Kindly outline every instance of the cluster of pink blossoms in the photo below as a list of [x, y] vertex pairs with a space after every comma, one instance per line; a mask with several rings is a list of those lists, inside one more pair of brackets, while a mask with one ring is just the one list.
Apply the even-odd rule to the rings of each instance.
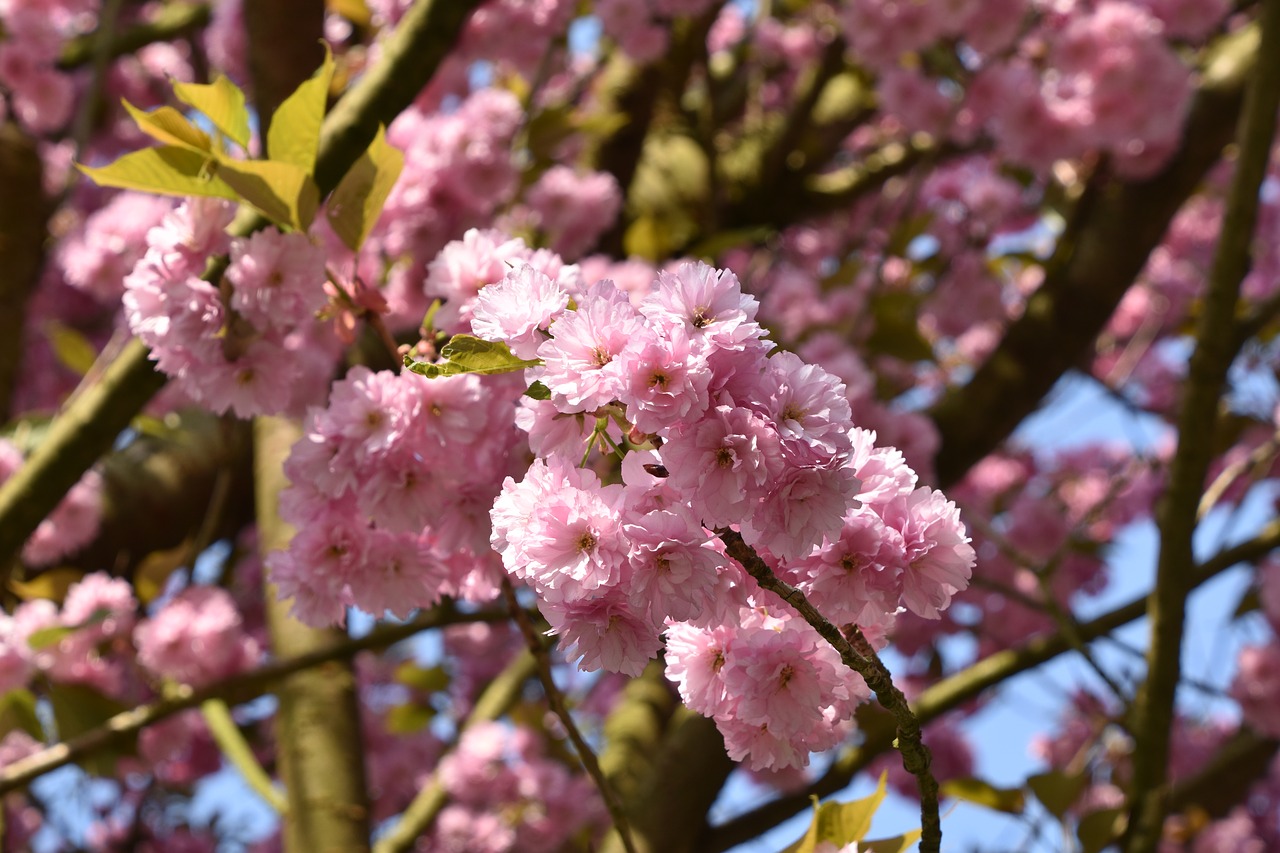
[[[482, 338], [506, 342], [517, 357], [539, 360], [524, 377], [547, 390], [547, 401], [523, 400], [519, 422], [538, 456], [521, 483], [508, 478], [493, 509], [493, 543], [509, 573], [535, 589], [544, 615], [585, 667], [637, 675], [667, 637], [667, 669], [691, 707], [716, 718], [734, 756], [760, 767], [802, 766], [810, 753], [837, 743], [867, 690], [812, 629], [764, 594], [722, 548], [713, 530], [736, 527], [782, 577], [803, 587], [839, 624], [858, 623], [879, 642], [900, 605], [933, 619], [967, 583], [974, 558], [953, 503], [923, 487], [895, 450], [873, 448], [874, 435], [853, 427], [842, 382], [788, 352], [774, 353], [755, 317], [757, 305], [730, 272], [688, 262], [658, 275], [650, 292], [635, 301], [606, 280], [573, 294], [529, 265], [516, 265], [498, 285], [482, 288], [472, 313], [472, 329]], [[621, 483], [605, 484], [584, 462], [596, 444], [623, 455]]]
[[[18, 606], [11, 617], [0, 613], [0, 694], [24, 687], [38, 671], [56, 681], [89, 685], [107, 695], [123, 699], [136, 698], [142, 681], [165, 679], [193, 685], [205, 684], [250, 668], [261, 657], [259, 644], [248, 633], [232, 596], [218, 587], [192, 586], [163, 602], [152, 616], [138, 620], [138, 604], [129, 581], [94, 572], [71, 586], [61, 607], [46, 599], [33, 599]], [[135, 655], [142, 672], [132, 666]]]
[[[45, 567], [78, 550], [92, 541], [98, 534], [102, 511], [102, 477], [93, 469], [85, 473], [47, 517], [42, 520], [25, 544], [21, 554], [23, 562], [32, 567]], [[24, 457], [18, 447], [8, 440], [0, 438], [0, 485], [6, 481], [23, 465]]]
[[[147, 251], [125, 280], [124, 308], [130, 329], [151, 349], [152, 358], [189, 398], [221, 413], [230, 410], [241, 416], [284, 413], [301, 414], [307, 405], [323, 398], [338, 343], [330, 328], [315, 321], [315, 313], [328, 302], [324, 254], [305, 234], [264, 229], [247, 238], [231, 239], [225, 232], [235, 207], [219, 199], [194, 199], [183, 204], [147, 233]], [[202, 279], [209, 256], [230, 255], [231, 261], [224, 278], [231, 288], [228, 301], [215, 285]]]
[[359, 366], [334, 385], [328, 408], [310, 411], [303, 435], [284, 466], [292, 484], [281, 496], [281, 515], [298, 529], [287, 551], [271, 554], [268, 567], [283, 596], [293, 596], [298, 617], [316, 624], [343, 622], [348, 605], [379, 615], [387, 611], [402, 617], [447, 595], [485, 601], [497, 593], [498, 570], [487, 546], [487, 512], [503, 476], [513, 470], [512, 451], [519, 445], [510, 398], [472, 374], [431, 381], [410, 373], [376, 372]]

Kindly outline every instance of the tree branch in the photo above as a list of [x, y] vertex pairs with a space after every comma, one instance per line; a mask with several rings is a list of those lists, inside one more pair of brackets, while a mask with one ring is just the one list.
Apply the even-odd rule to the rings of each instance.
[[[206, 3], [180, 3], [164, 4], [149, 21], [137, 25], [123, 32], [111, 34], [107, 55], [110, 59], [133, 53], [149, 44], [171, 40], [199, 29], [207, 25], [211, 18], [211, 6]], [[73, 38], [64, 46], [56, 67], [63, 71], [70, 71], [93, 61], [97, 31]]]
[[1280, 94], [1280, 0], [1267, 0], [1262, 7], [1260, 57], [1250, 84], [1238, 133], [1240, 150], [1202, 310], [1196, 324], [1196, 341], [1178, 419], [1179, 442], [1170, 469], [1169, 484], [1157, 512], [1160, 540], [1155, 586], [1147, 608], [1151, 631], [1147, 657], [1148, 676], [1138, 694], [1131, 728], [1136, 738], [1130, 791], [1129, 850], [1133, 853], [1153, 853], [1160, 841], [1167, 805], [1166, 773], [1179, 679], [1186, 604], [1194, 563], [1192, 540], [1205, 481], [1213, 456], [1213, 442], [1219, 403], [1236, 350], [1233, 346], [1239, 288], [1251, 265], [1251, 250], [1261, 187], [1270, 158]]
[[[719, 853], [745, 842], [810, 806], [810, 796], [826, 797], [841, 790], [876, 758], [892, 748], [893, 730], [888, 726], [865, 729], [863, 745], [846, 751], [819, 780], [803, 791], [781, 797], [716, 827], [706, 829], [698, 846], [699, 853]], [[1071, 642], [1062, 631], [1029, 640], [1021, 646], [996, 652], [923, 690], [910, 705], [922, 726], [978, 697], [988, 689], [1072, 650]], [[1198, 587], [1238, 564], [1257, 561], [1280, 546], [1280, 519], [1265, 526], [1255, 537], [1218, 553], [1195, 568], [1193, 584]], [[1147, 596], [1140, 596], [1103, 615], [1077, 626], [1078, 635], [1084, 642], [1100, 638], [1146, 615]]]
[[[275, 690], [279, 703], [276, 719], [278, 764], [288, 800], [283, 831], [285, 853], [308, 853], [319, 850], [368, 851], [371, 828], [362, 742], [359, 700], [354, 669], [346, 658], [291, 675]], [[288, 482], [283, 470], [283, 461], [301, 434], [300, 427], [284, 419], [259, 417], [254, 421], [255, 489], [260, 549], [264, 559], [269, 552], [286, 547], [295, 531], [278, 516], [278, 495]], [[276, 588], [268, 579], [265, 584], [267, 626], [273, 651], [283, 658], [327, 650], [343, 642], [346, 633], [334, 628], [312, 628], [291, 616], [291, 602], [280, 600]]]
[[944, 488], [960, 479], [971, 466], [994, 449], [1032, 411], [1066, 371], [1080, 362], [1163, 235], [1171, 219], [1219, 157], [1231, 137], [1242, 100], [1243, 87], [1259, 57], [1257, 28], [1251, 26], [1224, 37], [1210, 49], [1200, 86], [1192, 102], [1179, 150], [1159, 174], [1144, 181], [1119, 182], [1100, 174], [1086, 192], [1078, 222], [1059, 241], [1056, 253], [1046, 267], [1046, 280], [1029, 299], [1023, 315], [1011, 325], [998, 346], [966, 385], [951, 390], [931, 411], [942, 438], [937, 463], [939, 485]]
[[931, 755], [921, 738], [921, 723], [892, 679], [887, 668], [856, 626], [850, 626], [848, 639], [815, 608], [807, 600], [803, 592], [778, 579], [760, 556], [733, 530], [723, 530], [718, 532], [728, 551], [764, 589], [774, 592], [790, 605], [836, 650], [847, 667], [860, 675], [875, 694], [879, 702], [893, 717], [897, 734], [895, 744], [901, 753], [904, 768], [916, 778], [921, 801], [922, 832], [920, 846], [922, 853], [937, 853], [941, 843], [941, 829], [938, 808], [938, 783], [930, 771]]
[[0, 424], [9, 419], [13, 395], [19, 377], [26, 340], [24, 333], [27, 299], [37, 284], [44, 255], [50, 206], [44, 192], [42, 180], [43, 170], [35, 142], [11, 122], [0, 123], [0, 195], [4, 200], [0, 207]]
[[[88, 388], [54, 420], [43, 442], [20, 469], [0, 487], [0, 584], [7, 580], [13, 557], [29, 535], [89, 467], [112, 446], [120, 432], [164, 384], [164, 378], [153, 369], [146, 346], [133, 338], [92, 387]], [[379, 124], [386, 124], [411, 103], [455, 42], [468, 15], [481, 0], [417, 0], [385, 45], [382, 61], [358, 80], [326, 117], [322, 130], [316, 177], [322, 195], [332, 190], [373, 139]], [[265, 224], [260, 216], [246, 216], [233, 223], [232, 232], [242, 236]]]
[[0, 795], [20, 788], [37, 778], [67, 764], [81, 761], [101, 750], [126, 743], [141, 730], [178, 713], [198, 706], [210, 699], [223, 699], [232, 705], [248, 702], [269, 692], [285, 677], [332, 661], [350, 658], [362, 651], [382, 649], [427, 630], [458, 624], [505, 621], [508, 617], [504, 611], [463, 613], [442, 605], [408, 623], [380, 628], [362, 637], [348, 640], [328, 648], [269, 663], [258, 668], [197, 688], [181, 686], [171, 696], [117, 714], [95, 729], [5, 766], [0, 773]]

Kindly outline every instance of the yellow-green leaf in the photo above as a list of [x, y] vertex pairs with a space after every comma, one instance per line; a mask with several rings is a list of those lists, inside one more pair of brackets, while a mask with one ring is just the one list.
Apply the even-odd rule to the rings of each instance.
[[505, 343], [488, 341], [469, 335], [454, 335], [440, 352], [447, 361], [439, 363], [417, 362], [408, 355], [404, 355], [404, 365], [413, 372], [431, 378], [469, 373], [488, 375], [517, 371], [539, 364], [539, 360], [524, 360], [516, 357]]
[[1025, 809], [1025, 794], [1022, 788], [998, 788], [981, 779], [969, 777], [948, 780], [940, 785], [940, 791], [943, 795], [971, 802], [995, 810], [1018, 815]]
[[165, 106], [149, 112], [139, 109], [123, 98], [122, 103], [139, 128], [149, 136], [164, 144], [180, 146], [208, 153], [212, 151], [212, 141], [208, 134], [191, 124], [189, 120], [173, 107]]
[[817, 798], [813, 798], [815, 811], [813, 819], [804, 837], [786, 849], [783, 853], [812, 853], [820, 842], [830, 842], [838, 848], [862, 840], [870, 829], [872, 818], [885, 798], [887, 791], [887, 774], [882, 772], [876, 791], [867, 797], [847, 803], [831, 802], [819, 804]]
[[365, 0], [327, 0], [326, 5], [329, 11], [347, 19], [358, 26], [367, 27], [371, 22], [371, 13]]
[[163, 592], [170, 577], [175, 571], [185, 565], [190, 554], [191, 542], [189, 538], [171, 548], [154, 551], [147, 555], [134, 571], [134, 590], [142, 604], [148, 604], [157, 598]]
[[212, 84], [173, 83], [174, 94], [181, 101], [203, 113], [218, 130], [243, 148], [248, 149], [250, 137], [249, 115], [244, 93], [225, 76], [219, 75]]
[[439, 666], [423, 667], [412, 661], [406, 661], [396, 668], [394, 678], [397, 682], [424, 692], [437, 692], [445, 689], [449, 686], [450, 679], [446, 670]]
[[373, 141], [363, 155], [352, 165], [327, 202], [327, 218], [334, 231], [352, 251], [358, 251], [381, 214], [383, 206], [404, 165], [404, 154], [386, 142], [384, 128], [380, 125]]
[[69, 567], [62, 567], [46, 571], [27, 581], [10, 580], [9, 587], [16, 595], [25, 601], [36, 599], [46, 599], [58, 603], [62, 602], [71, 586], [83, 579], [85, 572]]
[[15, 730], [22, 730], [38, 741], [43, 740], [44, 732], [36, 711], [36, 698], [32, 692], [24, 688], [17, 688], [0, 695], [0, 738]]
[[1027, 785], [1046, 810], [1055, 817], [1061, 819], [1080, 796], [1085, 786], [1087, 779], [1085, 773], [1068, 774], [1061, 770], [1056, 769], [1031, 776], [1027, 780]]
[[180, 146], [159, 146], [128, 153], [105, 167], [77, 166], [83, 173], [100, 185], [174, 196], [212, 196], [235, 200], [239, 198], [234, 190], [218, 177], [219, 163], [209, 155]]
[[80, 376], [84, 376], [92, 366], [97, 356], [96, 350], [86, 337], [77, 330], [56, 321], [49, 321], [45, 327], [45, 331], [56, 357], [61, 364]]
[[390, 733], [406, 735], [418, 732], [431, 722], [435, 715], [434, 709], [415, 703], [408, 703], [395, 706], [389, 709], [384, 720], [384, 724]]
[[332, 54], [326, 45], [324, 62], [316, 72], [281, 103], [273, 115], [267, 134], [267, 152], [270, 159], [296, 165], [309, 174], [314, 172], [319, 144], [319, 139], [334, 70]]
[[[64, 741], [98, 728], [109, 718], [125, 710], [125, 706], [84, 685], [53, 682], [49, 687], [49, 698], [59, 739]], [[80, 766], [89, 773], [106, 776], [114, 773], [115, 760], [123, 751], [108, 749], [97, 751], [79, 761]]]
[[922, 834], [921, 830], [917, 829], [891, 838], [873, 840], [859, 843], [858, 850], [862, 853], [905, 853], [918, 841]]
[[1122, 835], [1127, 824], [1127, 810], [1121, 806], [1097, 810], [1086, 815], [1078, 822], [1077, 833], [1083, 853], [1099, 853]]
[[53, 646], [66, 637], [84, 628], [99, 624], [111, 616], [111, 611], [107, 608], [98, 608], [85, 620], [72, 625], [58, 625], [39, 629], [30, 633], [27, 638], [27, 645], [34, 650], [40, 650]]
[[239, 197], [278, 224], [288, 226], [300, 231], [306, 231], [312, 222], [319, 202], [319, 191], [311, 177], [305, 170], [291, 163], [257, 160], [222, 160], [217, 171], [221, 179], [237, 193]]

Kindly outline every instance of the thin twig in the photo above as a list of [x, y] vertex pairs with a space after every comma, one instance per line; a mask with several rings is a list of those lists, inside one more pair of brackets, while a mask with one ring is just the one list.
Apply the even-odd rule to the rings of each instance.
[[269, 663], [257, 669], [221, 680], [200, 688], [185, 686], [176, 689], [172, 696], [122, 712], [108, 719], [100, 726], [72, 739], [53, 745], [25, 758], [6, 765], [0, 773], [0, 795], [19, 788], [36, 778], [113, 745], [122, 743], [143, 729], [182, 711], [198, 706], [210, 699], [223, 699], [232, 704], [247, 702], [270, 691], [278, 681], [297, 672], [334, 660], [348, 658], [362, 651], [384, 648], [426, 630], [456, 624], [503, 621], [508, 618], [505, 612], [488, 611], [464, 613], [442, 606], [411, 622], [383, 628], [362, 637], [311, 653]]
[[627, 853], [637, 853], [626, 814], [610, 784], [603, 774], [594, 752], [582, 736], [565, 704], [563, 695], [553, 680], [546, 647], [524, 608], [520, 606], [510, 580], [503, 577], [503, 593], [510, 613], [516, 621], [537, 664], [538, 675], [551, 708], [564, 727], [584, 767], [599, 791]]
[[[823, 776], [803, 790], [779, 797], [710, 830], [698, 848], [701, 853], [718, 853], [745, 842], [810, 806], [810, 796], [827, 796], [842, 789], [873, 760], [892, 748], [892, 732], [868, 729], [864, 743], [841, 754]], [[926, 724], [980, 696], [983, 692], [1072, 650], [1071, 644], [1060, 632], [1027, 640], [1023, 645], [994, 652], [923, 690], [910, 705], [922, 725]], [[1195, 567], [1192, 584], [1197, 588], [1240, 563], [1255, 562], [1280, 547], [1280, 519], [1263, 527], [1253, 538], [1224, 549]], [[1145, 616], [1148, 595], [1143, 595], [1080, 625], [1080, 636], [1087, 642], [1104, 636]]]
[[937, 853], [941, 843], [941, 828], [938, 807], [939, 787], [930, 770], [931, 754], [921, 738], [921, 724], [902, 693], [893, 682], [890, 673], [857, 626], [850, 626], [847, 638], [809, 602], [802, 592], [777, 578], [767, 564], [734, 530], [719, 530], [718, 534], [729, 552], [763, 588], [775, 593], [794, 608], [837, 652], [846, 666], [861, 676], [876, 695], [880, 703], [894, 717], [897, 734], [896, 746], [901, 753], [904, 768], [916, 778], [921, 800], [921, 853]]

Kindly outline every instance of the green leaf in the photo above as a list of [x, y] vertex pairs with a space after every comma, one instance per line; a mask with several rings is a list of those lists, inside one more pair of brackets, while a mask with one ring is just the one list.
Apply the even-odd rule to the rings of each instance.
[[345, 18], [360, 27], [368, 27], [371, 22], [371, 13], [365, 0], [327, 0], [326, 5], [328, 10]]
[[431, 722], [435, 715], [434, 709], [415, 703], [408, 703], [389, 708], [383, 723], [390, 733], [406, 735], [418, 732]]
[[53, 626], [37, 630], [28, 635], [27, 642], [30, 648], [38, 651], [56, 644], [66, 637], [84, 628], [98, 624], [104, 621], [112, 614], [108, 608], [98, 608], [85, 620], [74, 625], [62, 626]]
[[413, 372], [431, 378], [469, 373], [488, 375], [512, 372], [540, 364], [539, 360], [522, 360], [512, 354], [505, 343], [488, 341], [469, 335], [455, 335], [440, 353], [447, 361], [440, 363], [417, 362], [408, 355], [404, 356], [404, 365]]
[[95, 168], [77, 165], [81, 172], [100, 185], [174, 196], [208, 196], [239, 200], [237, 193], [218, 177], [219, 163], [212, 156], [180, 146], [158, 146], [125, 154], [109, 165]]
[[1025, 808], [1025, 794], [1022, 788], [998, 788], [981, 779], [970, 777], [947, 780], [940, 785], [940, 791], [943, 795], [971, 802], [995, 810], [1012, 814], [1020, 814]]
[[319, 203], [319, 191], [311, 177], [305, 170], [291, 163], [257, 160], [222, 160], [217, 174], [243, 199], [277, 224], [291, 227], [299, 231], [305, 231], [310, 227]]
[[1069, 774], [1057, 769], [1048, 771], [1027, 778], [1027, 786], [1050, 814], [1061, 820], [1069, 809], [1078, 799], [1086, 784], [1086, 776], [1082, 773]]
[[56, 357], [61, 364], [80, 376], [84, 376], [92, 366], [97, 356], [97, 351], [85, 336], [75, 329], [55, 321], [51, 321], [45, 324], [45, 331]]
[[532, 383], [524, 393], [525, 396], [535, 400], [549, 400], [551, 395], [548, 387], [540, 381], [537, 381]]
[[1093, 811], [1079, 820], [1077, 831], [1083, 853], [1099, 853], [1123, 834], [1126, 821], [1126, 810], [1123, 806]]
[[139, 109], [126, 100], [122, 99], [123, 106], [134, 120], [139, 129], [154, 139], [164, 144], [177, 146], [208, 153], [212, 153], [213, 143], [208, 134], [191, 124], [185, 116], [173, 107], [165, 106], [149, 112]]
[[248, 149], [250, 137], [249, 115], [244, 93], [225, 76], [219, 75], [212, 84], [173, 83], [174, 95], [181, 101], [201, 112], [225, 135], [244, 149]]
[[831, 802], [819, 804], [817, 798], [813, 796], [814, 808], [814, 817], [804, 837], [786, 849], [783, 853], [812, 853], [820, 842], [830, 842], [839, 847], [861, 841], [869, 831], [873, 817], [886, 796], [887, 788], [887, 774], [882, 772], [876, 791], [868, 797], [847, 803]]
[[[65, 741], [100, 727], [105, 721], [127, 709], [123, 705], [84, 685], [53, 682], [49, 687], [49, 697], [59, 740]], [[122, 754], [122, 750], [100, 749], [76, 762], [88, 773], [105, 776], [113, 774], [116, 758]]]
[[858, 846], [859, 853], [905, 853], [918, 841], [922, 834], [921, 830], [917, 829], [895, 837], [870, 841], [860, 842]]
[[281, 103], [272, 117], [267, 135], [267, 153], [272, 160], [294, 164], [309, 174], [314, 173], [319, 145], [319, 139], [334, 70], [333, 57], [326, 44], [324, 62], [316, 72]]
[[36, 711], [36, 697], [31, 691], [24, 688], [17, 688], [0, 695], [0, 738], [15, 730], [22, 730], [38, 741], [43, 740], [44, 732]]
[[61, 604], [71, 586], [83, 579], [85, 571], [68, 567], [58, 567], [41, 573], [28, 581], [10, 580], [8, 586], [20, 598], [25, 601], [36, 599], [46, 599]]
[[432, 693], [444, 690], [449, 686], [450, 680], [449, 673], [440, 666], [428, 667], [423, 667], [412, 661], [406, 661], [397, 667], [394, 676], [395, 681], [421, 691]]
[[326, 215], [333, 230], [352, 251], [358, 251], [381, 214], [383, 206], [404, 165], [404, 154], [386, 142], [384, 128], [379, 125], [375, 138], [363, 155], [352, 165], [327, 202]]

